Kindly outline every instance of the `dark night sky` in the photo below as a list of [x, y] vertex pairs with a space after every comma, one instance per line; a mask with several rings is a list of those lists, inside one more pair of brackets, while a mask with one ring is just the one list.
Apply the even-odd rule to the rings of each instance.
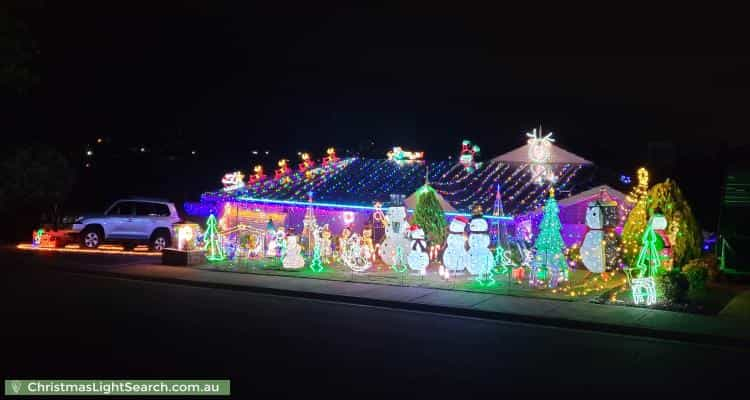
[[[232, 168], [249, 168], [249, 149], [259, 148], [290, 156], [303, 149], [319, 155], [327, 145], [354, 148], [372, 138], [377, 142], [377, 155], [393, 144], [427, 152], [427, 158], [441, 158], [456, 153], [463, 137], [481, 144], [485, 157], [494, 156], [524, 143], [523, 132], [541, 123], [555, 132], [559, 145], [616, 172], [630, 172], [649, 160], [649, 142], [664, 141], [674, 143], [678, 168], [672, 171], [698, 198], [700, 165], [716, 158], [721, 139], [734, 149], [750, 143], [743, 129], [750, 83], [750, 58], [718, 36], [731, 34], [722, 23], [717, 30], [670, 15], [671, 26], [652, 12], [635, 20], [623, 14], [618, 22], [609, 14], [580, 15], [576, 20], [552, 12], [542, 20], [536, 12], [501, 9], [412, 7], [370, 10], [277, 3], [271, 10], [267, 2], [235, 8], [197, 2], [180, 5], [161, 1], [119, 8], [109, 5], [46, 5], [43, 31], [45, 103], [51, 111], [40, 127], [42, 137], [69, 146], [85, 146], [101, 135], [123, 145], [198, 149], [217, 158], [216, 172]], [[708, 195], [699, 201], [709, 205], [714, 200]], [[187, 188], [197, 194], [209, 187]]]

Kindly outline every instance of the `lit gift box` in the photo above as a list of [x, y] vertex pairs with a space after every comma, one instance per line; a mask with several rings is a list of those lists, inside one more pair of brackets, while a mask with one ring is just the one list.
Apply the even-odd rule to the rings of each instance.
[[195, 223], [190, 223], [185, 222], [181, 223], [177, 223], [173, 225], [173, 237], [175, 240], [176, 248], [183, 251], [194, 250], [196, 247], [196, 241], [200, 233], [200, 226]]

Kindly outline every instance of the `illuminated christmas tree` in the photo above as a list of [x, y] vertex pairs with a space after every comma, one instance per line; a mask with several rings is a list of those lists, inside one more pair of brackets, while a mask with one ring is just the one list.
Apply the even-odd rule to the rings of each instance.
[[651, 219], [651, 221], [646, 228], [641, 241], [641, 249], [639, 253], [634, 267], [639, 270], [639, 277], [652, 277], [657, 274], [661, 265], [661, 256], [656, 247], [657, 235], [654, 229], [653, 221], [665, 218], [657, 213]]
[[217, 230], [217, 221], [215, 216], [212, 213], [208, 218], [206, 223], [207, 225], [204, 235], [204, 241], [205, 245], [206, 257], [209, 261], [220, 261], [225, 259], [225, 258], [221, 244], [220, 235]]
[[311, 262], [309, 266], [312, 271], [316, 273], [323, 271], [324, 267], [321, 257], [321, 253], [320, 244], [316, 244], [314, 247], [314, 250]]
[[428, 241], [432, 244], [442, 245], [445, 241], [447, 234], [446, 228], [447, 226], [445, 215], [434, 189], [427, 183], [417, 191], [417, 199], [412, 224], [415, 224], [422, 228], [426, 234]]
[[560, 232], [562, 226], [559, 217], [559, 209], [556, 201], [554, 197], [554, 189], [550, 187], [550, 195], [544, 206], [544, 214], [540, 226], [540, 231], [534, 243], [535, 256], [534, 265], [540, 275], [540, 280], [550, 269], [564, 273], [568, 270], [564, 254], [564, 250], [565, 246]]
[[649, 218], [657, 209], [661, 210], [668, 224], [665, 233], [669, 238], [672, 254], [671, 261], [676, 266], [680, 266], [695, 258], [700, 257], [702, 240], [700, 227], [693, 214], [690, 206], [674, 180], [668, 179], [664, 182], [655, 184], [650, 189], [647, 195], [640, 199], [629, 215], [622, 232], [623, 254], [624, 261], [631, 266], [635, 266], [641, 249], [642, 238], [648, 224]]

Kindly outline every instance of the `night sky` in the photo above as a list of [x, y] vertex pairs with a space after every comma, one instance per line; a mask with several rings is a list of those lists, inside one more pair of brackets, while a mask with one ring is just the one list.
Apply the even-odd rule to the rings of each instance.
[[[43, 18], [27, 17], [32, 27], [41, 27], [42, 83], [47, 118], [18, 125], [32, 136], [79, 152], [102, 136], [110, 146], [125, 149], [146, 146], [154, 157], [182, 157], [196, 149], [204, 163], [190, 171], [195, 179], [180, 179], [181, 196], [196, 198], [226, 170], [251, 167], [251, 149], [271, 150], [267, 168], [283, 156], [296, 161], [296, 151], [309, 150], [317, 157], [330, 145], [381, 157], [390, 145], [425, 151], [427, 158], [437, 159], [456, 154], [464, 137], [479, 144], [486, 159], [524, 144], [524, 132], [540, 124], [555, 132], [558, 145], [597, 163], [610, 176], [633, 173], [642, 163], [653, 167], [655, 178], [675, 177], [694, 203], [700, 218], [712, 225], [719, 184], [717, 158], [722, 140], [733, 150], [750, 144], [744, 125], [750, 81], [750, 58], [736, 51], [718, 52], [699, 28], [683, 31], [655, 17], [637, 22], [624, 17], [612, 29], [617, 37], [604, 36], [601, 29], [616, 21], [596, 17], [585, 24], [556, 14], [540, 20], [539, 14], [523, 11], [468, 8], [427, 9], [423, 7], [367, 9], [279, 4], [270, 9], [267, 2], [233, 9], [207, 2], [159, 3], [121, 8], [108, 5], [46, 5]], [[120, 179], [121, 186], [137, 188], [149, 175]], [[663, 37], [651, 37], [651, 28], [659, 26]], [[96, 172], [126, 176], [120, 171]]]

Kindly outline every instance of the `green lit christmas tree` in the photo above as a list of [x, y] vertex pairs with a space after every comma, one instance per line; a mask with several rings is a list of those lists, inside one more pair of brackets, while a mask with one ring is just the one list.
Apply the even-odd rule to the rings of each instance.
[[320, 250], [320, 244], [316, 243], [313, 254], [311, 262], [309, 266], [313, 272], [318, 273], [323, 271], [324, 267], [321, 257]]
[[554, 189], [550, 187], [550, 196], [546, 202], [544, 208], [544, 214], [540, 226], [540, 231], [534, 243], [535, 256], [534, 265], [540, 275], [540, 280], [542, 275], [547, 276], [547, 272], [552, 269], [561, 272], [564, 276], [567, 271], [567, 266], [564, 254], [564, 243], [560, 232], [562, 226], [559, 217], [559, 209], [556, 201], [554, 197]]
[[208, 218], [206, 223], [207, 225], [204, 235], [206, 258], [210, 261], [220, 261], [225, 259], [225, 257], [221, 245], [220, 236], [217, 230], [217, 221], [215, 216], [212, 213]]
[[654, 214], [650, 219], [647, 225], [641, 240], [641, 249], [635, 263], [635, 269], [639, 270], [639, 277], [653, 277], [658, 273], [661, 266], [661, 256], [656, 246], [657, 240], [657, 235], [654, 229], [654, 223], [661, 223], [666, 226], [666, 221], [663, 215], [659, 214]]
[[417, 199], [412, 224], [416, 224], [423, 229], [428, 239], [431, 244], [441, 245], [445, 242], [447, 234], [446, 228], [447, 226], [445, 215], [434, 189], [427, 183], [417, 190]]

